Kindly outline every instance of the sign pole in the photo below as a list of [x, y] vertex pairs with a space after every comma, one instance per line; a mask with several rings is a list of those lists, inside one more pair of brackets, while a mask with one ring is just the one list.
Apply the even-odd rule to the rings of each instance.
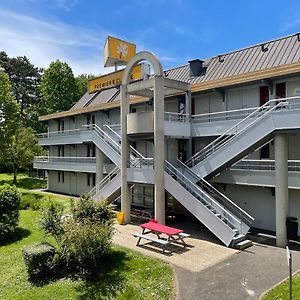
[[288, 260], [289, 270], [289, 292], [290, 296], [289, 299], [292, 300], [292, 256], [291, 251], [290, 251], [288, 246], [286, 246], [287, 262]]

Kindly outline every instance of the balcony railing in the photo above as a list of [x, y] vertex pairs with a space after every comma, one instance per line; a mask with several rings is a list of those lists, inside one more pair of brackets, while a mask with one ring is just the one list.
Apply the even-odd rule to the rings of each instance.
[[185, 123], [190, 122], [190, 115], [188, 114], [177, 113], [171, 112], [165, 112], [165, 121], [172, 122], [180, 122]]
[[[250, 159], [243, 159], [229, 168], [232, 170], [246, 170], [265, 171], [275, 171], [275, 160], [265, 159], [258, 160]], [[288, 171], [293, 172], [300, 172], [300, 160], [288, 160]]]
[[73, 163], [80, 164], [78, 163], [92, 164], [96, 164], [96, 157], [64, 157], [46, 156], [38, 156], [34, 158], [34, 163]]

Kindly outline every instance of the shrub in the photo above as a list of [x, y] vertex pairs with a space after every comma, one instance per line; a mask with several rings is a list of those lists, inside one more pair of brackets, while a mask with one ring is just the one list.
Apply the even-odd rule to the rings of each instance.
[[72, 214], [74, 219], [78, 221], [82, 220], [83, 219], [89, 219], [93, 221], [94, 222], [101, 222], [112, 221], [114, 217], [114, 213], [113, 213], [111, 208], [110, 205], [108, 205], [106, 201], [98, 201], [92, 200], [89, 196], [85, 195], [83, 195], [78, 202], [74, 203], [73, 201], [72, 204]]
[[106, 254], [110, 253], [113, 230], [112, 222], [94, 223], [93, 220], [85, 219], [80, 222], [70, 219], [63, 225], [64, 229], [64, 232], [61, 237], [60, 241], [61, 255], [64, 262], [71, 272], [75, 272], [87, 277], [92, 276], [101, 271], [101, 265]]
[[5, 185], [0, 188], [0, 240], [4, 240], [8, 238], [15, 230], [18, 224], [19, 213], [20, 195], [17, 190], [15, 186]]
[[61, 206], [55, 205], [55, 204], [51, 202], [48, 208], [47, 208], [42, 211], [41, 226], [43, 230], [44, 230], [46, 234], [50, 234], [54, 236], [57, 241], [58, 241], [63, 232], [62, 223], [62, 218], [63, 210]]
[[26, 265], [30, 280], [34, 282], [38, 282], [50, 279], [54, 275], [55, 271], [55, 258], [56, 250], [52, 245], [45, 243], [38, 244], [28, 247], [24, 247], [22, 251], [24, 260]]

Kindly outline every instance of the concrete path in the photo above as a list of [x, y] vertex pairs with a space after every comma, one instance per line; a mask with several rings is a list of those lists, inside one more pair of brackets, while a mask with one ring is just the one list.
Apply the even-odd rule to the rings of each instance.
[[[285, 249], [274, 247], [274, 239], [264, 238], [257, 236], [255, 245], [244, 251], [239, 251], [224, 247], [206, 228], [200, 225], [180, 225], [172, 224], [172, 226], [184, 229], [186, 232], [191, 233], [191, 238], [185, 239], [190, 246], [186, 250], [181, 247], [174, 247], [169, 250], [173, 251], [163, 255], [161, 250], [151, 243], [143, 241], [143, 247], [136, 247], [136, 240], [131, 233], [142, 231], [138, 225], [130, 224], [125, 226], [116, 225], [116, 232], [113, 241], [117, 244], [140, 252], [144, 254], [164, 260], [172, 264], [176, 274], [178, 300], [224, 300], [259, 299], [260, 295], [288, 276], [288, 269]], [[292, 251], [293, 255], [293, 271], [300, 269], [300, 251]]]
[[[247, 250], [240, 252], [225, 260], [215, 265], [200, 272], [191, 272], [175, 266], [175, 271], [177, 275], [179, 292], [179, 300], [199, 299], [203, 300], [207, 299], [211, 300], [228, 299], [232, 300], [249, 299], [258, 299], [262, 293], [272, 287], [279, 282], [285, 279], [288, 275], [288, 269], [286, 255], [286, 250], [266, 245], [256, 244]], [[300, 252], [296, 251], [292, 251], [294, 264], [294, 271], [300, 268]]]

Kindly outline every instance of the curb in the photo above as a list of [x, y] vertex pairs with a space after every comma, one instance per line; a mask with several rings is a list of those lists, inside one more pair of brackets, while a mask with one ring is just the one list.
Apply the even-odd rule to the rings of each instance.
[[[289, 279], [289, 276], [287, 276], [287, 277], [267, 290], [262, 293], [259, 298], [259, 300], [261, 300], [265, 295], [278, 286], [285, 282]], [[298, 274], [300, 274], [300, 269], [299, 269], [291, 274], [293, 275], [291, 276], [294, 276]]]

